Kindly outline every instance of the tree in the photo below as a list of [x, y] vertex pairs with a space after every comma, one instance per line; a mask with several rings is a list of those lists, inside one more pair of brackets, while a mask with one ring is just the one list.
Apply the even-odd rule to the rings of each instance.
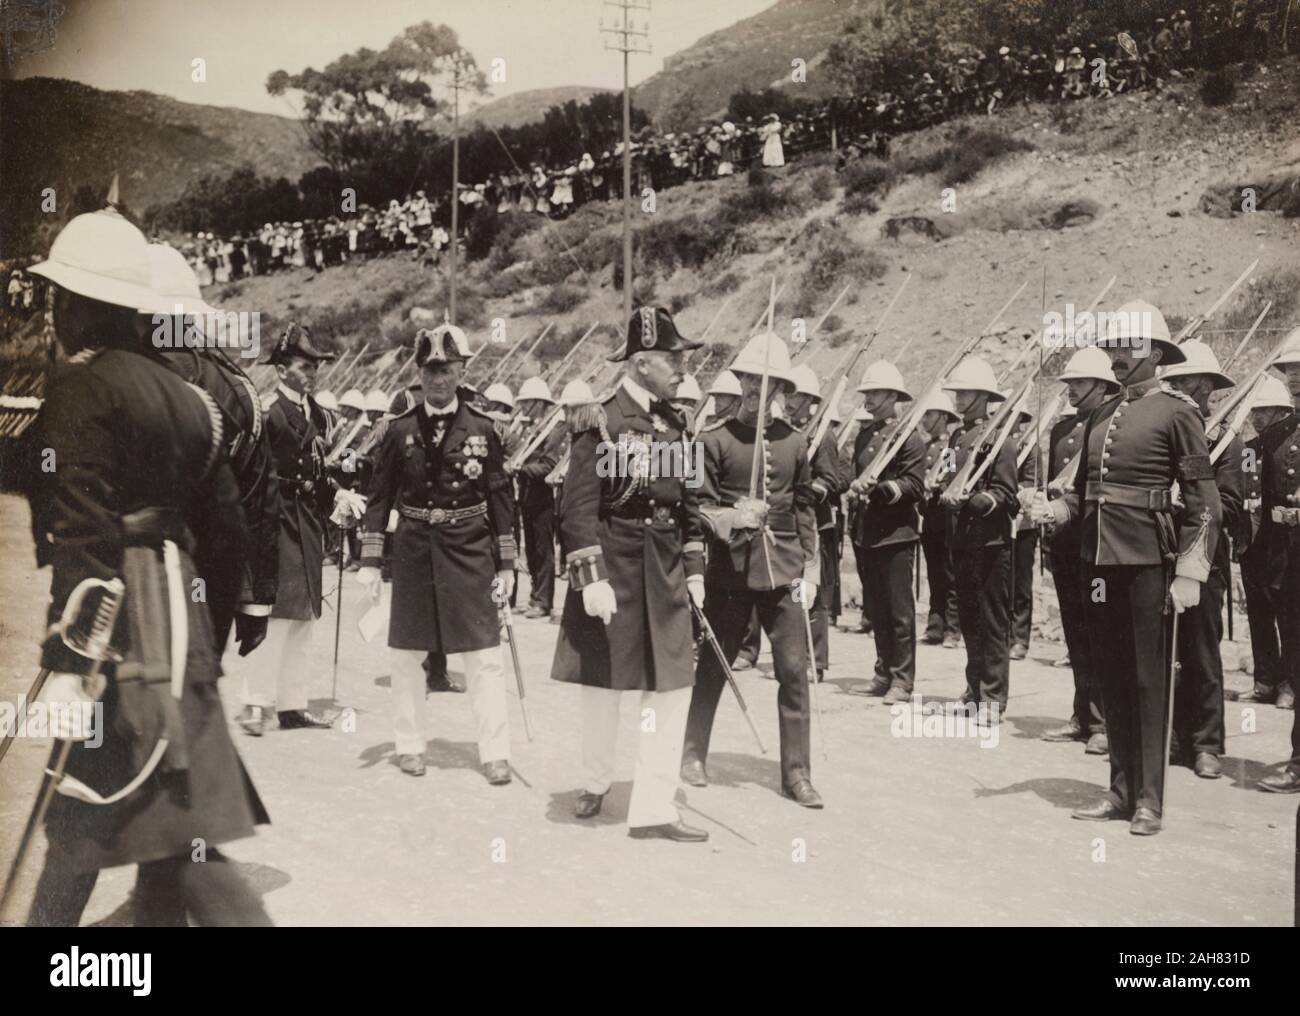
[[265, 86], [271, 95], [280, 96], [293, 89], [301, 94], [303, 122], [311, 145], [329, 167], [350, 180], [361, 181], [390, 193], [395, 180], [408, 170], [407, 187], [417, 171], [424, 151], [438, 136], [433, 122], [449, 110], [448, 95], [439, 96], [434, 89], [454, 87], [484, 93], [487, 81], [470, 54], [461, 47], [454, 29], [425, 21], [405, 29], [381, 51], [363, 48], [337, 58], [321, 72], [309, 67], [295, 75], [279, 69], [270, 75]]

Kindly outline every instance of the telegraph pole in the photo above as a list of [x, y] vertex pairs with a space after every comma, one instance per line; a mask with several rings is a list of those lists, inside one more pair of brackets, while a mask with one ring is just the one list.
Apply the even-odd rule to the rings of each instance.
[[458, 116], [462, 66], [461, 54], [458, 50], [454, 58], [452, 80], [453, 104], [453, 162], [452, 171], [450, 271], [448, 316], [450, 323], [456, 324], [456, 295], [458, 244], [459, 171], [458, 158], [459, 122]]
[[[613, 8], [608, 21], [602, 12], [600, 30], [611, 37], [605, 41], [605, 49], [621, 51], [623, 58], [623, 305], [625, 322], [631, 319], [633, 294], [631, 215], [630, 114], [629, 54], [633, 52], [649, 54], [648, 24], [649, 0], [604, 0], [605, 8]], [[639, 24], [632, 18], [633, 12], [646, 12]]]

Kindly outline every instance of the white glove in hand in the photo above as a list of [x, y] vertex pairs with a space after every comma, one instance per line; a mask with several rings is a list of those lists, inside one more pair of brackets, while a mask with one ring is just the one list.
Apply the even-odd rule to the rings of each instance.
[[1175, 611], [1181, 613], [1199, 603], [1202, 583], [1194, 579], [1184, 576], [1175, 576], [1170, 588], [1170, 595]]
[[757, 529], [762, 527], [769, 507], [761, 499], [745, 497], [738, 500], [735, 505], [737, 516], [733, 528], [742, 529]]
[[811, 611], [813, 605], [817, 594], [818, 586], [805, 579], [800, 579], [795, 585], [796, 602], [799, 602], [804, 611]]
[[584, 609], [588, 616], [600, 618], [607, 626], [617, 609], [615, 595], [611, 585], [608, 581], [600, 580], [584, 586], [582, 592]]
[[691, 599], [698, 608], [703, 609], [705, 601], [705, 586], [703, 576], [693, 575], [686, 578], [687, 589]]
[[333, 508], [330, 518], [331, 523], [341, 528], [352, 528], [358, 520], [364, 517], [366, 504], [365, 497], [352, 491], [344, 489], [338, 489], [335, 494]]
[[53, 673], [48, 677], [41, 699], [48, 706], [50, 735], [57, 739], [72, 741], [84, 741], [95, 735], [95, 707], [98, 698], [103, 692], [104, 681], [102, 677], [96, 679], [98, 694], [91, 694], [97, 689], [86, 687], [86, 681], [81, 675], [65, 673]]
[[381, 598], [382, 578], [380, 569], [370, 566], [360, 568], [356, 574], [356, 581], [366, 588], [371, 599], [377, 601]]
[[513, 568], [502, 568], [496, 572], [497, 581], [494, 587], [493, 598], [500, 606], [507, 606], [515, 587], [516, 574]]

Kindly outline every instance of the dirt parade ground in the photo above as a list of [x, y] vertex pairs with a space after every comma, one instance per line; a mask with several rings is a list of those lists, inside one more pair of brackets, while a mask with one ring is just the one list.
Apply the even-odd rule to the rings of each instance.
[[[770, 752], [761, 757], [730, 694], [719, 710], [707, 789], [682, 788], [677, 797], [685, 819], [711, 833], [704, 845], [628, 839], [626, 819], [638, 698], [625, 696], [617, 781], [599, 818], [583, 822], [572, 817], [580, 770], [579, 688], [548, 679], [557, 627], [542, 620], [515, 620], [536, 740], [528, 743], [511, 686], [513, 784], [489, 788], [478, 767], [468, 700], [462, 694], [432, 694], [426, 701], [432, 720], [428, 775], [417, 780], [399, 772], [394, 753], [385, 650], [360, 636], [361, 589], [346, 575], [337, 700], [331, 701], [332, 609], [319, 622], [308, 659], [314, 709], [342, 712], [331, 731], [271, 729], [259, 740], [233, 728], [238, 748], [274, 822], [229, 847], [279, 925], [782, 923], [821, 924], [1287, 925], [1292, 921], [1295, 799], [1257, 792], [1256, 783], [1287, 757], [1291, 712], [1229, 702], [1223, 779], [1207, 782], [1180, 768], [1170, 774], [1163, 836], [1134, 838], [1126, 825], [1071, 822], [1068, 812], [1097, 798], [1109, 778], [1106, 759], [1084, 755], [1082, 744], [1044, 743], [1039, 735], [1068, 718], [1072, 691], [1070, 670], [1053, 666], [1061, 644], [1036, 640], [1026, 661], [1013, 663], [1009, 715], [995, 736], [924, 736], [924, 722], [849, 691], [869, 678], [874, 657], [871, 636], [834, 632], [828, 681], [819, 687], [820, 723], [813, 721], [814, 777], [827, 809], [807, 812], [781, 796], [777, 759], [776, 691], [766, 647], [759, 668], [737, 676]], [[25, 502], [0, 498], [0, 548], [10, 565], [0, 573], [4, 701], [15, 703], [34, 677], [49, 576], [34, 569]], [[33, 800], [50, 741], [23, 737], [0, 768], [0, 856], [7, 866]], [[952, 701], [963, 688], [964, 651], [921, 645], [916, 688], [925, 701]], [[129, 924], [133, 868], [103, 872], [86, 913], [87, 924]], [[229, 717], [237, 714], [242, 662], [232, 651], [221, 690]], [[26, 870], [23, 911], [39, 868], [42, 840]], [[1235, 671], [1228, 686], [1244, 690], [1250, 678]]]

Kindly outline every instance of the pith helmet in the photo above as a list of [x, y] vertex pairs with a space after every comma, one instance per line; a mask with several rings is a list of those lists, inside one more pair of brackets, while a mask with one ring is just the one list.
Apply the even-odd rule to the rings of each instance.
[[1165, 380], [1177, 377], [1197, 375], [1207, 375], [1214, 380], [1214, 390], [1221, 390], [1235, 385], [1233, 379], [1221, 371], [1217, 357], [1209, 346], [1199, 340], [1192, 339], [1183, 343], [1179, 348], [1184, 357], [1184, 361], [1160, 369], [1160, 379]]
[[676, 391], [674, 398], [679, 401], [688, 401], [693, 403], [699, 400], [703, 394], [696, 379], [691, 374], [685, 374]]
[[788, 350], [784, 341], [773, 333], [764, 333], [754, 337], [748, 341], [729, 369], [736, 375], [747, 374], [761, 376], [766, 370], [770, 379], [793, 388], [795, 383], [791, 375]]
[[1292, 409], [1293, 401], [1285, 383], [1277, 377], [1269, 375], [1263, 375], [1255, 387], [1250, 397], [1250, 409], [1279, 408]]
[[708, 394], [716, 396], [742, 396], [742, 390], [736, 375], [729, 370], [722, 370], [714, 379], [710, 386]]
[[1118, 391], [1121, 386], [1115, 376], [1108, 356], [1099, 349], [1092, 347], [1085, 347], [1075, 351], [1058, 378], [1064, 381], [1089, 379], [1103, 382], [1110, 392]]
[[1133, 300], [1124, 304], [1109, 315], [1110, 323], [1105, 335], [1097, 335], [1097, 345], [1103, 347], [1122, 344], [1137, 345], [1146, 340], [1163, 351], [1161, 366], [1168, 366], [1182, 361], [1184, 357], [1178, 346], [1173, 343], [1167, 324], [1161, 312], [1152, 304], [1143, 300]]
[[530, 377], [524, 381], [517, 396], [520, 401], [531, 400], [537, 400], [554, 403], [549, 387], [544, 379], [540, 377]]
[[886, 390], [896, 392], [902, 400], [912, 400], [913, 396], [908, 391], [901, 373], [893, 363], [882, 359], [871, 363], [864, 371], [861, 382], [855, 391], [859, 393], [878, 390]]
[[820, 387], [816, 373], [805, 363], [792, 368], [790, 372], [795, 384], [795, 393], [808, 395], [814, 398], [820, 398]]
[[997, 380], [991, 365], [979, 356], [968, 356], [959, 363], [941, 387], [946, 391], [976, 391], [988, 394], [991, 401], [1002, 401], [1006, 396], [997, 388]]
[[515, 399], [508, 385], [502, 382], [494, 382], [487, 387], [483, 394], [488, 401], [507, 406], [513, 409], [515, 405]]

